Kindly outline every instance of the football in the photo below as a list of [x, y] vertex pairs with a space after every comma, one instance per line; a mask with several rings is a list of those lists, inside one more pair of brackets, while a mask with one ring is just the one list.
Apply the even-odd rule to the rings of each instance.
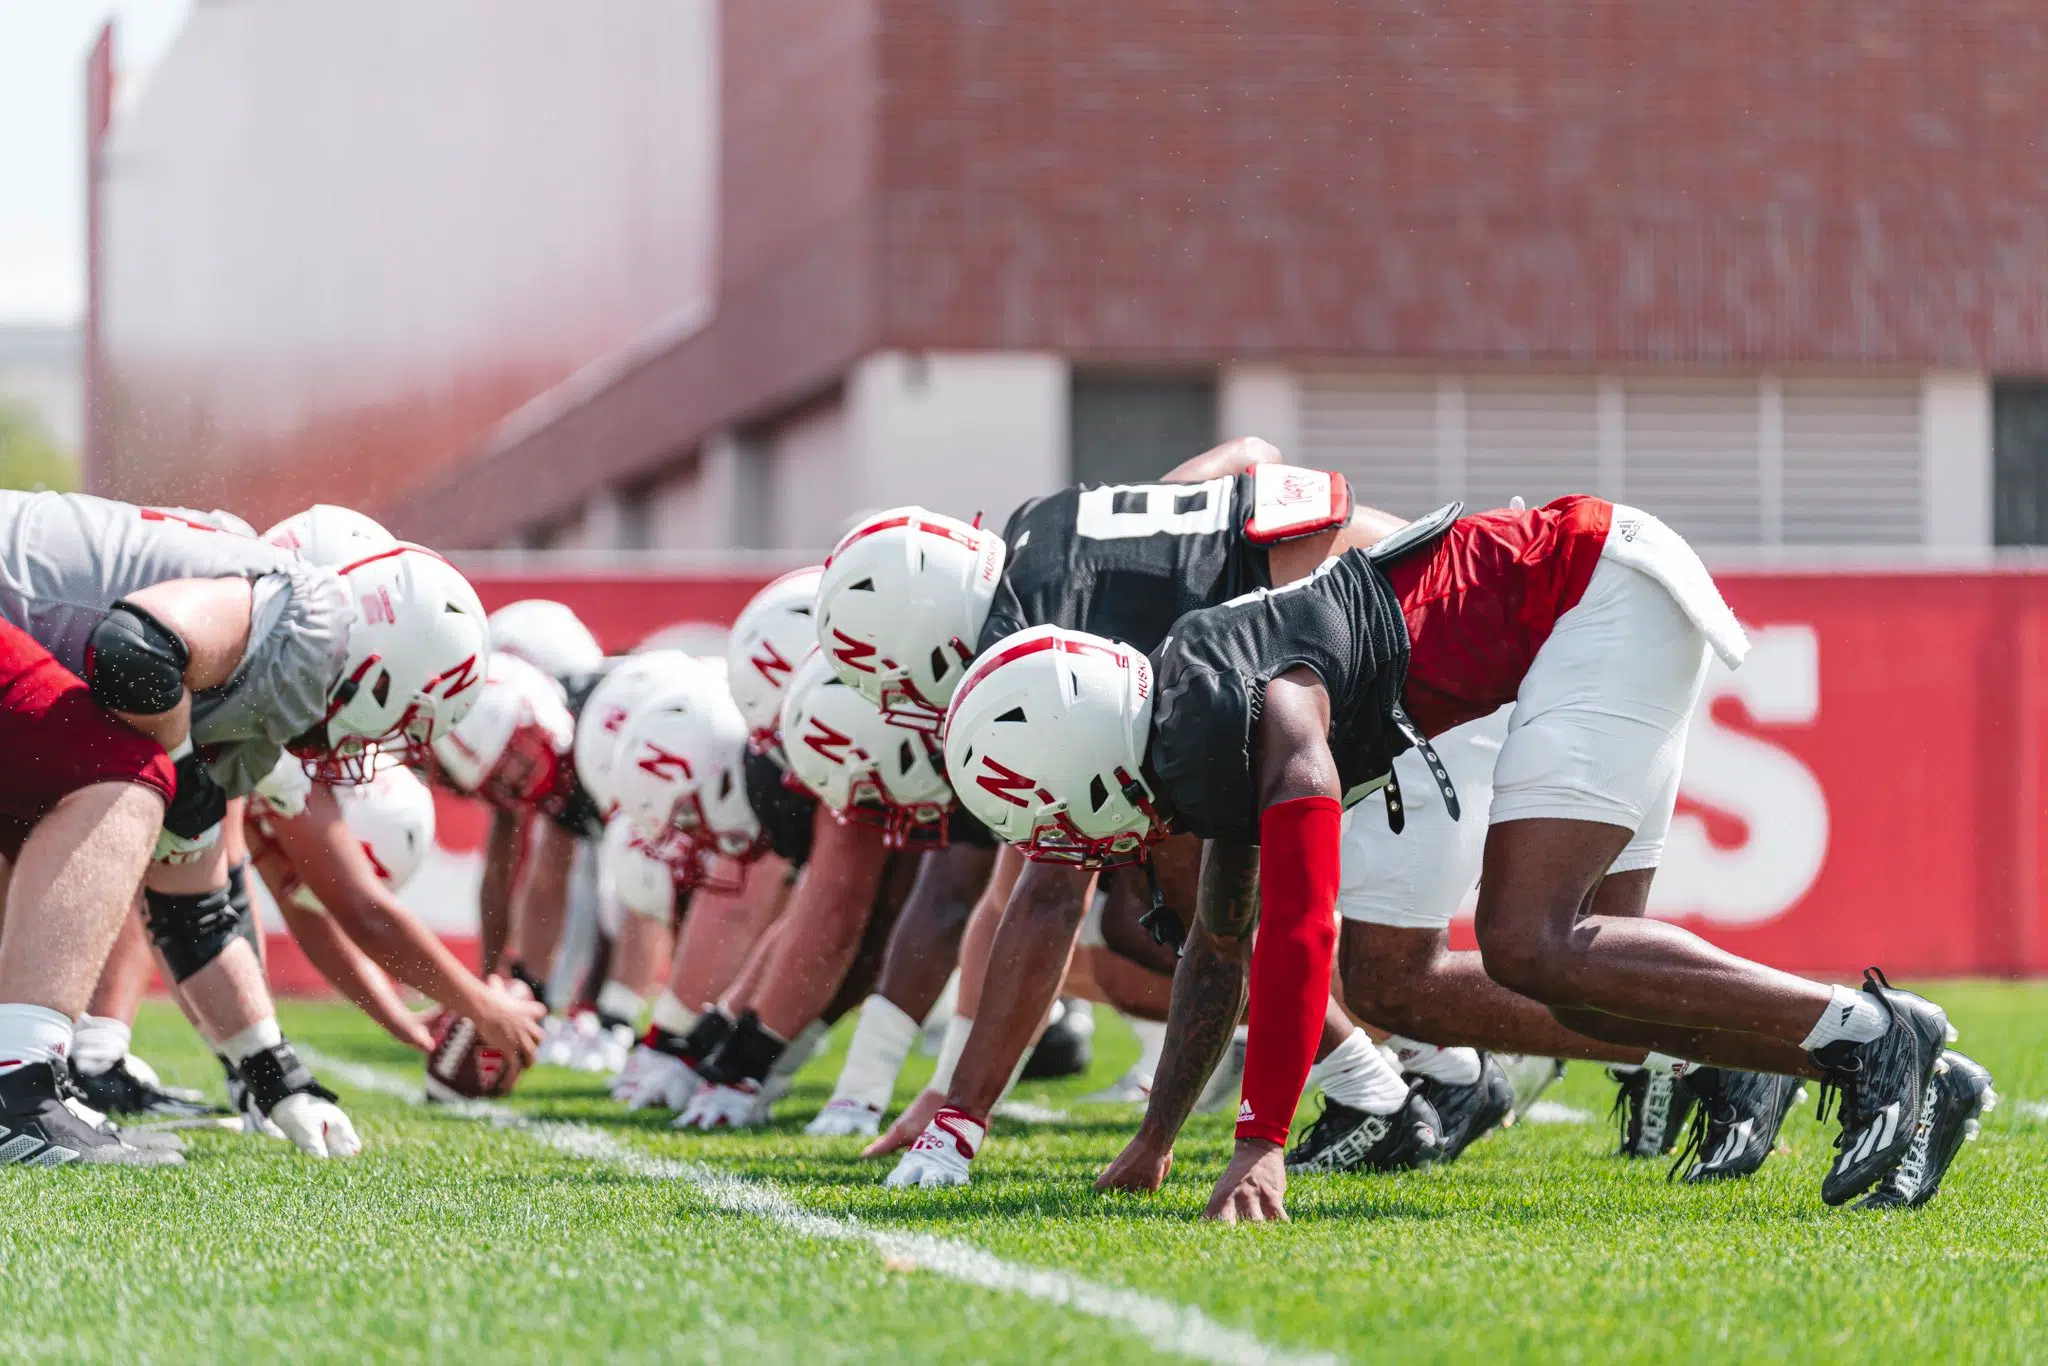
[[503, 1097], [511, 1091], [523, 1068], [516, 1057], [483, 1042], [473, 1021], [445, 1009], [436, 1016], [430, 1027], [432, 1043], [426, 1062], [425, 1092], [429, 1100], [446, 1102]]

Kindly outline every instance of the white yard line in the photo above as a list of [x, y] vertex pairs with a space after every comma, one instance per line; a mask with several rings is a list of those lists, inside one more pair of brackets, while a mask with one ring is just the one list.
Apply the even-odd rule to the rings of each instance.
[[[1009, 1262], [961, 1240], [875, 1228], [851, 1218], [814, 1213], [800, 1206], [771, 1181], [745, 1179], [696, 1163], [652, 1156], [584, 1123], [536, 1120], [504, 1106], [477, 1102], [435, 1106], [436, 1111], [519, 1131], [565, 1154], [618, 1167], [644, 1179], [684, 1182], [720, 1209], [766, 1219], [806, 1238], [868, 1242], [891, 1266], [913, 1268], [996, 1292], [1017, 1295], [1084, 1313], [1140, 1338], [1158, 1350], [1201, 1361], [1298, 1366], [1335, 1366], [1335, 1355], [1288, 1351], [1216, 1322], [1199, 1309], [1055, 1270]], [[296, 1051], [328, 1079], [414, 1104], [424, 1103], [420, 1087], [383, 1070], [338, 1059], [299, 1044]]]
[[1591, 1112], [1551, 1100], [1536, 1100], [1519, 1118], [1521, 1122], [1540, 1125], [1592, 1123], [1596, 1117]]
[[2018, 1107], [2019, 1112], [2030, 1120], [2041, 1122], [2048, 1122], [2048, 1101], [2030, 1101], [2020, 1103]]

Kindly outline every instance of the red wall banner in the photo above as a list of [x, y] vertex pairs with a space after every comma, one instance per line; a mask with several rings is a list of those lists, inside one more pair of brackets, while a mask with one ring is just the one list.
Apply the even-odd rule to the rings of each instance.
[[[1734, 674], [1715, 666], [1690, 736], [1680, 807], [1653, 895], [1652, 911], [1733, 950], [1784, 967], [1846, 974], [1874, 962], [1901, 976], [2048, 973], [2048, 913], [2038, 864], [2048, 833], [2041, 778], [2048, 739], [2048, 574], [1720, 573], [1724, 594], [1752, 632], [1752, 655]], [[699, 575], [480, 575], [474, 579], [487, 607], [530, 595], [558, 598], [576, 608], [610, 650], [625, 650], [660, 632], [698, 650], [717, 649], [724, 628], [769, 572]], [[482, 833], [476, 814], [443, 802], [442, 853], [473, 861]]]

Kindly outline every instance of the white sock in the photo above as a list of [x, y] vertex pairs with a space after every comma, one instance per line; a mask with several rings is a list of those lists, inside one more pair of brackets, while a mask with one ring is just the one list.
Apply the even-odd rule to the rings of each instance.
[[73, 1021], [60, 1012], [28, 1004], [0, 1004], [0, 1076], [29, 1064], [44, 1062], [62, 1062], [70, 1051], [74, 1034]]
[[831, 1099], [861, 1103], [878, 1112], [887, 1108], [897, 1078], [919, 1035], [920, 1024], [886, 998], [876, 993], [865, 1001]]
[[1468, 1047], [1443, 1047], [1394, 1035], [1387, 1040], [1400, 1060], [1403, 1071], [1427, 1077], [1448, 1085], [1470, 1085], [1479, 1081], [1482, 1070], [1477, 1051]]
[[608, 980], [600, 990], [595, 1004], [600, 1014], [617, 1018], [636, 1025], [646, 1007], [645, 998], [622, 983]]
[[114, 1018], [94, 1016], [88, 1013], [78, 1016], [70, 1056], [75, 1069], [82, 1074], [96, 1076], [104, 1073], [122, 1061], [129, 1053], [132, 1043], [132, 1028], [127, 1022]]
[[230, 1061], [238, 1066], [246, 1058], [257, 1052], [276, 1047], [284, 1041], [277, 1018], [273, 1016], [261, 1019], [219, 1043], [218, 1048]]
[[1127, 1017], [1127, 1021], [1140, 1042], [1141, 1051], [1133, 1070], [1149, 1080], [1155, 1076], [1163, 1051], [1166, 1035], [1166, 1026], [1164, 1022], [1160, 1022]]
[[1364, 1029], [1354, 1029], [1353, 1033], [1310, 1069], [1308, 1081], [1321, 1089], [1330, 1101], [1369, 1113], [1381, 1115], [1392, 1114], [1404, 1103], [1408, 1089], [1397, 1072], [1390, 1068]]
[[1836, 1041], [1865, 1042], [1879, 1037], [1889, 1025], [1886, 1013], [1869, 993], [1838, 985], [1832, 988], [1831, 1001], [1800, 1046], [1811, 1052]]
[[950, 1091], [953, 1074], [973, 1026], [973, 1018], [956, 1015], [948, 1022], [937, 1065], [926, 1089], [942, 1093]]
[[701, 1013], [682, 1004], [672, 993], [665, 992], [655, 1001], [651, 1015], [651, 1024], [672, 1034], [680, 1035], [687, 1033], [701, 1017]]

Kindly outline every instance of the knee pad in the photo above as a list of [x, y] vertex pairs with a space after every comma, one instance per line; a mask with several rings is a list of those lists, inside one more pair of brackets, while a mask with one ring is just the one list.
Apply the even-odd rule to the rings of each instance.
[[243, 917], [237, 913], [228, 887], [201, 894], [177, 895], [145, 890], [145, 916], [151, 937], [176, 982], [182, 983], [219, 957], [240, 934]]
[[148, 613], [123, 601], [115, 604], [89, 634], [84, 660], [84, 676], [93, 697], [112, 710], [139, 715], [157, 715], [174, 709], [185, 692], [184, 673], [191, 657], [183, 640]]
[[248, 888], [248, 863], [246, 860], [231, 866], [228, 872], [228, 891], [231, 908], [239, 919], [238, 931], [262, 961], [261, 927], [257, 916], [254, 912]]

